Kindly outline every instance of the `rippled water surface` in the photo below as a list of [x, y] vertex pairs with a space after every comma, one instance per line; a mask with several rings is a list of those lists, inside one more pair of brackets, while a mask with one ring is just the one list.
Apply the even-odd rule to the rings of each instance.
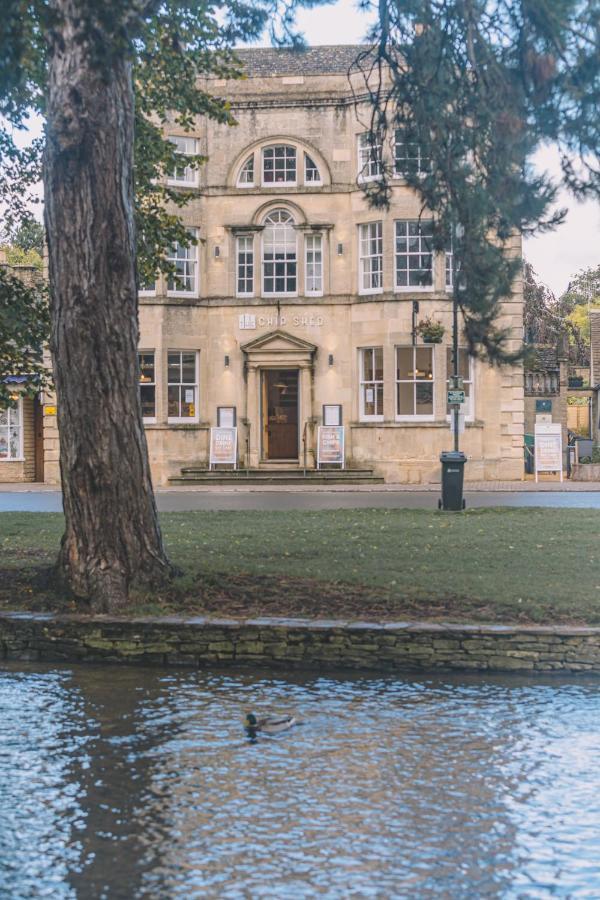
[[[476, 898], [600, 897], [600, 683], [589, 680], [530, 680], [514, 677], [381, 677], [282, 675], [241, 672], [174, 672], [105, 667], [4, 666], [0, 668], [0, 898], [185, 898], [423, 897]], [[305, 723], [287, 733], [250, 742], [240, 724], [248, 709], [296, 712]]]

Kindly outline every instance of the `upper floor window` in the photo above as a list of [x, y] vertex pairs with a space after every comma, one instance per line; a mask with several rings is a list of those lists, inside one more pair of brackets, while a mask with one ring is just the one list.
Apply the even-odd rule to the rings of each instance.
[[452, 290], [454, 283], [454, 264], [452, 242], [445, 252], [445, 286], [447, 290]]
[[395, 133], [394, 152], [394, 174], [400, 176], [408, 174], [424, 174], [431, 169], [431, 159], [423, 155], [421, 145], [415, 142], [406, 142], [404, 139], [404, 133], [402, 129], [396, 129]]
[[382, 148], [381, 137], [371, 132], [364, 132], [358, 136], [358, 172], [359, 180], [363, 181], [375, 179], [381, 176], [383, 171], [382, 160]]
[[[189, 166], [181, 165], [177, 165], [174, 171], [169, 175], [168, 179], [169, 183], [193, 186], [198, 184], [198, 170]], [[175, 145], [177, 153], [186, 156], [192, 156], [196, 155], [198, 151], [197, 147], [198, 143], [196, 139], [191, 137], [177, 136], [169, 136], [169, 141]]]
[[297, 237], [294, 225], [294, 221], [290, 213], [283, 209], [277, 209], [268, 214], [264, 220], [264, 229], [262, 234], [263, 250], [263, 294], [267, 295], [282, 294], [292, 295], [297, 293]]
[[305, 153], [304, 155], [305, 167], [304, 176], [305, 184], [321, 184], [321, 175], [318, 167], [311, 157]]
[[236, 292], [237, 296], [253, 296], [254, 290], [254, 235], [244, 235], [237, 238], [236, 247]]
[[154, 351], [139, 351], [138, 357], [140, 372], [140, 395], [143, 419], [147, 422], [156, 422], [156, 388], [155, 365], [155, 355]]
[[305, 238], [305, 293], [308, 295], [322, 295], [323, 291], [323, 267], [322, 236], [319, 234], [308, 234]]
[[395, 222], [395, 237], [396, 241], [395, 256], [395, 285], [397, 290], [418, 289], [431, 289], [433, 285], [433, 220], [403, 220]]
[[383, 290], [383, 258], [382, 221], [359, 225], [359, 293], [377, 293]]
[[[182, 246], [178, 241], [171, 249], [167, 259], [174, 267], [174, 274], [168, 278], [167, 292], [171, 294], [181, 294], [197, 296], [198, 292], [198, 245]], [[197, 233], [197, 229], [189, 229], [190, 234], [195, 238]]]
[[23, 425], [22, 414], [22, 404], [20, 400], [15, 407], [0, 408], [0, 461], [13, 460], [18, 460], [23, 458], [23, 436], [22, 429]]
[[297, 181], [297, 157], [296, 148], [288, 145], [278, 145], [264, 148], [262, 152], [263, 164], [263, 185], [269, 185], [282, 184], [295, 185]]
[[254, 186], [254, 154], [252, 154], [245, 162], [240, 171], [238, 178], [238, 187], [249, 187]]

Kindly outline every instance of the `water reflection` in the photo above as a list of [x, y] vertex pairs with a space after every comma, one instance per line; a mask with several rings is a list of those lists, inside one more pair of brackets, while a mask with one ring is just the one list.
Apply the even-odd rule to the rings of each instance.
[[[467, 677], [379, 678], [287, 676], [242, 672], [173, 672], [116, 668], [17, 668], [6, 664], [0, 671], [0, 897], [104, 898], [253, 897], [600, 897], [600, 719], [600, 691], [597, 682]], [[241, 720], [250, 708], [258, 714], [295, 712], [306, 723], [280, 735], [246, 739]]]

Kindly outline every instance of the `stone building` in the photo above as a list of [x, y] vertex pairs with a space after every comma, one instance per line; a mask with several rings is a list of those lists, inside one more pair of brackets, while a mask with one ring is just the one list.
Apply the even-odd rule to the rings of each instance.
[[[208, 466], [210, 427], [235, 422], [238, 430], [238, 461], [245, 467], [313, 468], [319, 423], [345, 425], [346, 466], [372, 469], [386, 480], [417, 483], [439, 479], [439, 452], [452, 446], [446, 398], [451, 338], [450, 255], [431, 252], [431, 220], [402, 178], [407, 169], [427, 167], [418, 146], [404, 144], [401, 135], [384, 147], [369, 141], [369, 108], [355, 103], [362, 79], [350, 72], [358, 47], [332, 46], [302, 51], [251, 49], [239, 51], [248, 77], [238, 81], [210, 81], [209, 89], [228, 98], [238, 127], [227, 127], [199, 117], [194, 132], [185, 134], [174, 125], [167, 131], [182, 152], [207, 154], [208, 162], [198, 171], [187, 168], [174, 171], [171, 183], [196, 194], [180, 214], [198, 240], [197, 248], [172, 248], [180, 282], [160, 278], [140, 293], [141, 396], [155, 484], [164, 484], [190, 466]], [[472, 360], [462, 348], [460, 362], [467, 398], [462, 445], [468, 456], [467, 479], [521, 479], [523, 472], [524, 393], [522, 365], [498, 369]], [[379, 177], [382, 154], [394, 168], [391, 204], [387, 211], [369, 207], [363, 183]], [[511, 329], [513, 348], [521, 344], [523, 321], [521, 285], [504, 304], [500, 325]], [[431, 318], [445, 327], [442, 343], [425, 343], [415, 329], [419, 322]]]

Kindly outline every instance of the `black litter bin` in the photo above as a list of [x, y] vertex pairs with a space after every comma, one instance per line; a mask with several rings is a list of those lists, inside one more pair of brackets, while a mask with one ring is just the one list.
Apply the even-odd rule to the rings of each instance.
[[438, 508], [446, 510], [459, 511], [464, 509], [466, 505], [463, 494], [464, 466], [466, 462], [466, 455], [459, 451], [445, 451], [440, 456], [442, 467], [442, 497], [438, 503]]

